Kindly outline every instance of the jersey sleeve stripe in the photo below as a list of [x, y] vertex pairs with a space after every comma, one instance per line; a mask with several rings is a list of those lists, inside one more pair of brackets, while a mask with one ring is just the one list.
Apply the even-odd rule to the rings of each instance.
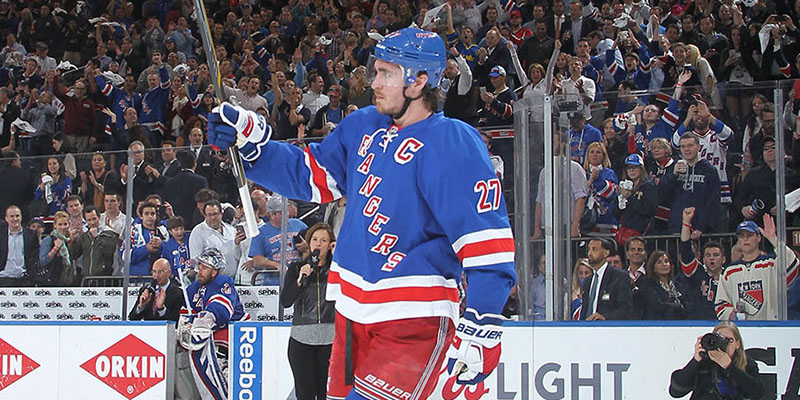
[[463, 261], [468, 258], [489, 255], [497, 253], [514, 252], [514, 241], [510, 238], [496, 238], [474, 243], [470, 243], [463, 246], [457, 253], [458, 258]]
[[728, 270], [725, 271], [725, 275], [724, 276], [726, 280], [730, 275], [731, 275], [734, 273], [739, 272], [743, 270], [742, 267], [735, 267], [737, 268], [732, 268]]
[[108, 96], [111, 93], [112, 89], [112, 85], [111, 85], [108, 83], [106, 83], [101, 91], [101, 92], [104, 96]]
[[791, 65], [788, 64], [783, 67], [779, 67], [778, 69], [781, 74], [786, 78], [789, 78], [791, 75]]
[[210, 298], [208, 302], [207, 307], [211, 305], [212, 303], [216, 303], [222, 305], [229, 313], [232, 318], [234, 310], [232, 305], [229, 299], [224, 296], [220, 295], [215, 295]]
[[471, 268], [475, 267], [493, 265], [507, 263], [513, 263], [514, 259], [514, 252], [505, 252], [501, 253], [496, 253], [480, 256], [471, 257], [465, 258], [462, 262], [464, 268]]
[[726, 302], [721, 302], [716, 304], [715, 310], [718, 317], [720, 317], [727, 308], [731, 308], [734, 306], [730, 303]]
[[798, 262], [797, 258], [794, 258], [794, 259], [789, 265], [787, 269], [786, 279], [787, 287], [791, 286], [796, 278], [797, 278], [798, 272]]
[[304, 151], [304, 161], [310, 172], [309, 183], [311, 188], [312, 194], [311, 202], [323, 204], [334, 200], [341, 197], [341, 194], [337, 188], [335, 181], [325, 168], [318, 164], [310, 149], [307, 147]]
[[662, 117], [664, 121], [672, 127], [676, 126], [675, 125], [679, 120], [679, 116], [674, 113], [668, 109], [665, 109]]
[[471, 308], [467, 308], [464, 313], [463, 317], [467, 320], [479, 325], [502, 325], [506, 319], [503, 315], [487, 313], [483, 314], [479, 314], [475, 309]]
[[606, 180], [604, 180], [605, 185], [601, 191], [598, 191], [598, 195], [603, 198], [608, 198], [614, 191], [614, 189], [613, 182]]
[[329, 276], [329, 283], [338, 284], [343, 295], [355, 300], [360, 303], [374, 304], [401, 301], [408, 301], [431, 302], [445, 300], [455, 302], [459, 302], [458, 291], [456, 288], [451, 288], [439, 286], [427, 287], [399, 287], [375, 290], [364, 290], [356, 285], [342, 279], [340, 275], [334, 271], [330, 271]]
[[510, 228], [500, 228], [498, 229], [487, 229], [466, 234], [457, 239], [452, 245], [453, 250], [457, 254], [461, 252], [462, 248], [468, 245], [476, 243], [488, 241], [494, 239], [511, 239], [513, 244], [513, 236]]
[[690, 263], [686, 264], [685, 265], [682, 261], [680, 264], [683, 272], [687, 277], [691, 277], [697, 269], [698, 263], [697, 259], [695, 258]]

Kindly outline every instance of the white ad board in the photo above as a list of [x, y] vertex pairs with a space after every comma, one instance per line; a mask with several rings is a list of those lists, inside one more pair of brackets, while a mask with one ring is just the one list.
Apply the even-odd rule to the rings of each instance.
[[[714, 323], [674, 323], [650, 324], [633, 322], [596, 324], [574, 323], [535, 324], [511, 323], [505, 328], [501, 361], [496, 371], [481, 384], [467, 387], [455, 383], [443, 369], [432, 399], [461, 400], [598, 399], [670, 399], [668, 392], [670, 376], [673, 371], [683, 367], [690, 360], [696, 338], [712, 330]], [[245, 323], [235, 323], [231, 333], [230, 368], [232, 375], [230, 399], [279, 400], [290, 398], [293, 388], [293, 378], [286, 354], [290, 328], [288, 324]], [[800, 371], [800, 323], [741, 323], [741, 331], [748, 356], [757, 361], [767, 394], [764, 399], [799, 399]]]
[[175, 348], [175, 324], [164, 322], [103, 322], [21, 323], [0, 323], [0, 400], [55, 399], [62, 400], [97, 399], [120, 400], [163, 400], [172, 398]]

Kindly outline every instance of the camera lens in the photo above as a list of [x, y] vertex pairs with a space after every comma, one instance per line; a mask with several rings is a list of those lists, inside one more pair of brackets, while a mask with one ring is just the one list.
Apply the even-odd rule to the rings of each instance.
[[726, 351], [728, 343], [728, 339], [716, 332], [712, 333], [708, 333], [703, 336], [701, 340], [701, 346], [704, 350], [708, 351], [719, 350]]

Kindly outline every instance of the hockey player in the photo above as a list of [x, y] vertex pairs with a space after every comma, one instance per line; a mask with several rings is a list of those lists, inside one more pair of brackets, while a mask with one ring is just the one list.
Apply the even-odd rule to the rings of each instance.
[[[216, 248], [208, 248], [191, 261], [197, 273], [196, 280], [186, 290], [192, 313], [198, 313], [192, 317], [191, 325], [183, 329], [190, 329], [190, 338], [184, 333], [179, 332], [181, 343], [191, 349], [191, 363], [192, 373], [203, 400], [220, 400], [227, 399], [227, 389], [228, 385], [225, 364], [228, 346], [227, 337], [227, 326], [229, 322], [250, 319], [244, 311], [243, 306], [235, 289], [233, 279], [220, 273], [226, 266], [225, 256]], [[179, 331], [188, 325], [179, 324]]]
[[680, 148], [680, 140], [683, 134], [688, 131], [694, 132], [700, 138], [700, 145], [699, 156], [709, 161], [718, 172], [720, 184], [720, 202], [724, 204], [732, 202], [730, 186], [727, 177], [726, 167], [727, 159], [727, 144], [733, 135], [733, 131], [720, 120], [711, 114], [705, 102], [697, 100], [696, 104], [689, 105], [687, 117], [674, 133], [672, 141], [673, 145], [676, 149]]
[[[376, 45], [371, 85], [375, 93], [375, 105], [353, 112], [322, 142], [303, 149], [269, 140], [272, 132], [263, 117], [226, 103], [209, 120], [209, 143], [225, 149], [237, 140], [248, 178], [287, 197], [325, 203], [347, 194], [348, 207], [331, 267], [326, 299], [336, 302], [335, 336], [329, 370], [328, 399], [425, 399], [435, 388], [440, 367], [447, 353], [449, 370], [460, 384], [475, 384], [488, 377], [499, 361], [502, 317], [500, 313], [515, 281], [514, 244], [499, 181], [478, 132], [473, 127], [435, 112], [436, 91], [445, 66], [446, 47], [437, 34], [412, 27], [392, 32]], [[465, 314], [459, 319], [458, 287], [463, 269], [468, 283]]]
[[798, 274], [798, 261], [794, 252], [784, 245], [785, 259], [779, 262], [775, 253], [764, 254], [759, 247], [762, 238], [767, 239], [775, 249], [778, 245], [774, 220], [768, 213], [763, 216], [764, 227], [760, 228], [754, 221], [743, 221], [737, 227], [737, 244], [742, 251], [742, 258], [728, 265], [721, 274], [715, 302], [716, 314], [719, 320], [738, 319], [743, 318], [747, 320], [777, 320], [779, 316], [778, 291], [781, 285], [777, 268], [786, 268], [786, 288], [790, 288]]

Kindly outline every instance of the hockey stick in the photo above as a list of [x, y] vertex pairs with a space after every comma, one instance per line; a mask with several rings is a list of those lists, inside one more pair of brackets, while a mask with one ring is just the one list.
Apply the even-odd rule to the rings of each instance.
[[[198, 25], [198, 29], [201, 35], [207, 64], [212, 77], [216, 96], [218, 101], [222, 102], [224, 98], [221, 83], [221, 78], [219, 70], [214, 46], [203, 2], [203, 0], [194, 0], [196, 21]], [[236, 180], [240, 199], [247, 227], [247, 235], [252, 238], [258, 235], [258, 228], [256, 216], [253, 207], [247, 182], [241, 160], [239, 156], [236, 143], [227, 149], [232, 163], [232, 170]]]
[[180, 281], [180, 285], [182, 293], [187, 311], [188, 315], [192, 313], [192, 309], [191, 305], [185, 285], [183, 269], [183, 267], [177, 268], [177, 269]]

